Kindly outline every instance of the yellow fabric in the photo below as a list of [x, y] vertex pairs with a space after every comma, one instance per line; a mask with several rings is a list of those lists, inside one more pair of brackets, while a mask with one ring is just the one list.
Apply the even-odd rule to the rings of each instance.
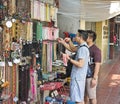
[[33, 32], [32, 29], [33, 23], [32, 22], [28, 22], [27, 25], [27, 41], [32, 41], [33, 36]]
[[57, 43], [54, 43], [54, 60], [58, 59], [57, 58], [57, 51], [56, 53], [57, 49]]
[[50, 8], [49, 4], [46, 4], [46, 21], [49, 22], [50, 22]]
[[55, 8], [52, 6], [50, 6], [50, 17], [53, 21], [54, 20], [55, 12]]
[[31, 18], [34, 19], [34, 2], [35, 1], [31, 0]]
[[48, 71], [47, 70], [47, 55], [46, 50], [47, 52], [46, 48], [46, 44], [43, 44], [42, 51], [42, 67], [44, 72]]
[[12, 0], [12, 4], [11, 2], [12, 6], [12, 10], [11, 12], [13, 15], [16, 11], [16, 0]]

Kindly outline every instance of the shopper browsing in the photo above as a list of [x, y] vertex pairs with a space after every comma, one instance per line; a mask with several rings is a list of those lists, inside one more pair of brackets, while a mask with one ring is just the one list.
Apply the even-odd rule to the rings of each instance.
[[70, 51], [75, 52], [76, 52], [76, 54], [75, 59], [70, 58], [67, 54], [67, 59], [70, 60], [71, 63], [73, 64], [72, 69], [71, 75], [70, 90], [70, 94], [71, 100], [75, 102], [77, 104], [84, 104], [84, 95], [85, 87], [86, 77], [88, 65], [89, 57], [89, 52], [88, 47], [86, 41], [88, 37], [87, 32], [83, 30], [78, 30], [77, 34], [76, 35], [75, 40], [78, 44], [78, 47], [75, 47], [72, 42], [70, 38], [65, 38], [64, 40], [61, 38], [58, 39], [58, 42], [64, 45], [64, 47]]
[[[96, 33], [94, 31], [90, 30], [86, 31], [88, 32], [88, 36], [87, 43], [89, 47], [90, 55], [90, 60], [88, 70], [86, 82], [86, 90], [85, 95], [86, 93], [85, 98], [85, 104], [97, 104], [96, 93], [96, 89], [98, 81], [98, 75], [101, 63], [101, 51], [94, 43], [96, 39]], [[91, 103], [88, 103], [89, 102]]]

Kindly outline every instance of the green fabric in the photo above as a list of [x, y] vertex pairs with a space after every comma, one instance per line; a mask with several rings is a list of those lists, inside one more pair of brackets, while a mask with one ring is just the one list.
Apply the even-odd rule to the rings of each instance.
[[36, 40], [39, 41], [40, 40], [41, 42], [42, 38], [42, 23], [38, 22], [37, 21], [37, 25], [36, 36]]

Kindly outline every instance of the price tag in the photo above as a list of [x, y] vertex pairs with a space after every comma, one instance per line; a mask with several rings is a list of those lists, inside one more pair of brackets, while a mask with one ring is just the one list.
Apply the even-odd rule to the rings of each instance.
[[15, 102], [19, 101], [18, 100], [18, 97], [14, 97], [13, 100]]
[[13, 66], [12, 62], [8, 62], [9, 67], [10, 66]]
[[5, 62], [0, 62], [0, 66], [5, 66]]

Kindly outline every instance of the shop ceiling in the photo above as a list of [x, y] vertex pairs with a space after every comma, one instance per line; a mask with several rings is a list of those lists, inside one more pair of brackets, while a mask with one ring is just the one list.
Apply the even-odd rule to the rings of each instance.
[[65, 16], [75, 18], [84, 19], [84, 20], [93, 22], [106, 20], [114, 17], [120, 14], [120, 0], [59, 0], [59, 11], [58, 13]]

